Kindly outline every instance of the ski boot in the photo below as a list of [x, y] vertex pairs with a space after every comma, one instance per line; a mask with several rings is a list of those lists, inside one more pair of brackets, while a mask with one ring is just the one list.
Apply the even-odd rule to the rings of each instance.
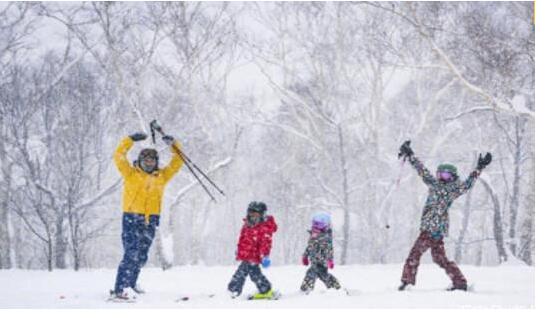
[[411, 284], [407, 282], [403, 281], [402, 281], [401, 285], [398, 287], [398, 291], [404, 291], [408, 289]]
[[129, 295], [128, 292], [125, 291], [117, 292], [113, 290], [110, 290], [110, 295], [108, 299], [108, 301], [112, 302], [127, 303], [131, 303], [136, 302], [136, 297], [134, 296]]
[[468, 287], [467, 284], [463, 284], [459, 285], [454, 285], [447, 288], [447, 291], [453, 291], [457, 290], [464, 291], [468, 291]]
[[236, 291], [231, 291], [229, 290], [228, 292], [230, 297], [233, 299], [234, 299], [240, 296], [241, 293], [240, 293]]
[[306, 295], [310, 294], [313, 290], [312, 288], [301, 288], [300, 291], [301, 294]]

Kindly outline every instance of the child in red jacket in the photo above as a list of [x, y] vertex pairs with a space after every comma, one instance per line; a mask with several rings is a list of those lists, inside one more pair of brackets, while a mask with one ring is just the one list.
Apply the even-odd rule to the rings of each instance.
[[240, 234], [236, 259], [241, 262], [237, 270], [229, 283], [228, 288], [233, 298], [239, 296], [242, 292], [243, 286], [248, 275], [256, 285], [259, 291], [250, 298], [257, 299], [269, 299], [275, 297], [271, 288], [271, 284], [261, 272], [259, 264], [264, 268], [270, 267], [271, 262], [269, 256], [272, 244], [272, 235], [277, 231], [277, 226], [272, 216], [266, 216], [267, 206], [262, 202], [257, 202], [253, 201], [248, 205], [247, 214], [242, 227]]

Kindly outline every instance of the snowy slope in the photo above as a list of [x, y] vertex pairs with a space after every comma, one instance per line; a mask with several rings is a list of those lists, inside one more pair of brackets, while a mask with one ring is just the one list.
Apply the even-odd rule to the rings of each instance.
[[[497, 267], [478, 267], [462, 265], [461, 268], [471, 283], [475, 283], [475, 292], [443, 292], [449, 284], [447, 277], [436, 265], [422, 265], [418, 280], [418, 285], [408, 292], [396, 292], [402, 265], [381, 265], [336, 267], [333, 273], [339, 278], [342, 284], [350, 288], [360, 290], [357, 296], [346, 296], [334, 291], [326, 291], [321, 283], [317, 284], [315, 292], [308, 296], [301, 296], [296, 294], [306, 267], [300, 266], [273, 267], [265, 272], [276, 288], [287, 296], [277, 301], [250, 301], [229, 299], [224, 291], [235, 267], [178, 267], [165, 272], [154, 268], [144, 269], [140, 278], [142, 285], [149, 292], [134, 304], [105, 303], [106, 292], [112, 285], [116, 270], [105, 269], [75, 272], [71, 271], [56, 271], [52, 272], [16, 270], [0, 271], [0, 308], [11, 309], [20, 308], [31, 309], [44, 308], [48, 309], [73, 308], [156, 308], [160, 309], [175, 308], [327, 308], [374, 308], [396, 309], [409, 308], [504, 309], [508, 308], [527, 309], [535, 308], [535, 268], [517, 265], [504, 265]], [[175, 299], [182, 294], [200, 295], [214, 292], [218, 295], [211, 299], [197, 298], [185, 303], [176, 303]], [[254, 292], [254, 286], [248, 281], [244, 292]]]

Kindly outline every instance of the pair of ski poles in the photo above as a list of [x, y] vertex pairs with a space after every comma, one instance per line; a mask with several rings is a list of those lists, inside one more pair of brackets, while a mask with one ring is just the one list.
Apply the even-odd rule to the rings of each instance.
[[[224, 192], [194, 163], [185, 153], [174, 144], [172, 144], [172, 147], [182, 160], [189, 170], [200, 184], [204, 190], [210, 197], [212, 201], [216, 202], [216, 200], [212, 193], [210, 192], [205, 184], [198, 175], [197, 172], [209, 182], [221, 195], [225, 196]], [[150, 127], [152, 139], [153, 143], [155, 143], [155, 133], [157, 132], [164, 136], [166, 135], [161, 127], [158, 123], [156, 119], [150, 122]]]

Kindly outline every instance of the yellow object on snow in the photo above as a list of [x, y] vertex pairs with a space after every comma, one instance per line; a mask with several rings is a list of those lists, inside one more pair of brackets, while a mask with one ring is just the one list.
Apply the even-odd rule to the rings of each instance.
[[274, 293], [272, 289], [270, 289], [270, 290], [264, 293], [257, 293], [252, 296], [252, 299], [256, 300], [269, 299], [273, 299], [274, 297]]
[[[161, 204], [165, 186], [169, 181], [179, 170], [184, 163], [178, 154], [173, 148], [172, 152], [173, 156], [171, 162], [164, 168], [153, 173], [149, 174], [145, 172], [139, 167], [131, 165], [127, 158], [127, 153], [132, 147], [134, 143], [130, 137], [126, 137], [121, 141], [114, 154], [114, 161], [119, 171], [124, 179], [123, 204], [123, 212], [142, 214], [145, 216], [145, 221], [148, 222], [150, 215], [159, 215], [161, 211]], [[180, 149], [179, 143], [175, 142], [174, 146]]]

